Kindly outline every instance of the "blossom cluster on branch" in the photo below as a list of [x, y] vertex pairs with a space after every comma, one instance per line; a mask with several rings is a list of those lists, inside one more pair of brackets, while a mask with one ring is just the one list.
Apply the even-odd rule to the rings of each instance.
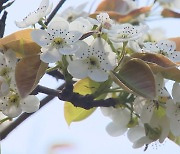
[[[106, 127], [107, 132], [112, 136], [119, 136], [127, 132], [127, 136], [132, 143], [134, 148], [146, 146], [156, 141], [163, 143], [167, 137], [180, 145], [180, 98], [179, 94], [180, 90], [180, 71], [178, 67], [180, 63], [180, 50], [179, 45], [180, 41], [180, 37], [168, 39], [153, 32], [145, 22], [150, 18], [154, 8], [159, 7], [158, 13], [164, 17], [172, 17], [177, 18], [177, 13], [172, 9], [180, 4], [177, 0], [170, 1], [162, 0], [156, 0], [147, 6], [140, 8], [136, 5], [136, 1], [128, 0], [118, 0], [114, 1], [106, 0], [102, 1], [95, 12], [96, 13], [89, 14], [83, 11], [87, 3], [85, 3], [74, 9], [70, 7], [61, 14], [57, 14], [47, 26], [45, 17], [51, 12], [52, 6], [48, 0], [42, 0], [38, 9], [27, 16], [20, 22], [15, 22], [19, 28], [26, 28], [30, 26], [35, 27], [32, 29], [27, 29], [16, 32], [0, 40], [1, 53], [0, 58], [0, 109], [2, 113], [10, 118], [18, 117], [22, 111], [29, 113], [37, 111], [39, 107], [40, 102], [35, 95], [39, 92], [57, 97], [61, 100], [66, 101], [64, 110], [67, 123], [78, 121], [91, 115], [97, 107], [101, 107], [101, 112], [105, 115], [113, 120]], [[49, 74], [55, 77], [60, 76], [65, 82], [65, 88], [61, 91], [52, 89], [38, 85], [38, 82], [45, 73]], [[174, 81], [172, 92], [168, 91], [165, 82], [168, 80]], [[48, 67], [48, 63], [55, 63], [54, 67]], [[43, 28], [35, 28], [38, 23]], [[2, 119], [1, 123], [7, 120]], [[108, 5], [111, 3], [115, 5]]]

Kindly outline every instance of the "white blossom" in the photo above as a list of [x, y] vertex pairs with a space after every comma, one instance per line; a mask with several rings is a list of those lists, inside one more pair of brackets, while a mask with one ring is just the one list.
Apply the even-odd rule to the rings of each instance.
[[102, 113], [106, 116], [107, 116], [112, 119], [112, 122], [111, 122], [107, 125], [106, 130], [108, 133], [110, 135], [114, 137], [122, 135], [126, 132], [128, 127], [127, 126], [130, 120], [130, 113], [127, 109], [117, 108], [109, 107], [107, 108], [101, 108]]
[[22, 20], [24, 21], [15, 21], [16, 26], [20, 28], [25, 28], [35, 24], [39, 22], [41, 19], [49, 14], [52, 8], [52, 3], [50, 6], [49, 4], [49, 0], [42, 0], [42, 3], [41, 1], [40, 5], [36, 11], [32, 12], [27, 16]]
[[128, 23], [124, 24], [122, 24], [120, 25], [109, 33], [109, 37], [112, 41], [117, 43], [120, 42], [134, 41], [138, 39], [144, 35], [147, 31], [148, 29], [147, 25], [134, 26]]
[[154, 42], [147, 42], [143, 44], [144, 48], [143, 46], [143, 51], [148, 52], [156, 53], [161, 54], [167, 57], [171, 60], [175, 62], [180, 62], [180, 52], [178, 51], [176, 51], [176, 46], [175, 42], [168, 40], [162, 40], [156, 43]]
[[73, 77], [80, 79], [87, 77], [89, 77], [93, 80], [98, 82], [102, 82], [107, 80], [109, 75], [108, 72], [108, 71], [113, 70], [116, 64], [116, 57], [115, 53], [112, 52], [111, 48], [108, 44], [107, 42], [100, 38], [96, 38], [90, 46], [88, 47], [86, 43], [81, 43], [81, 47], [80, 48], [75, 54], [77, 58], [77, 59], [74, 60], [69, 62], [68, 70]]
[[166, 108], [166, 113], [170, 121], [170, 127], [171, 131], [174, 136], [180, 136], [180, 97], [179, 93], [180, 91], [180, 87], [179, 83], [175, 82], [173, 86], [172, 94], [173, 98], [174, 99], [172, 99], [168, 101], [167, 100], [166, 106], [167, 110]]
[[71, 22], [80, 17], [87, 17], [88, 15], [88, 13], [84, 11], [83, 11], [87, 4], [87, 3], [87, 2], [80, 5], [75, 8], [71, 7], [69, 7], [62, 12], [63, 13], [56, 15], [60, 17], [61, 17], [70, 22]]
[[36, 96], [30, 95], [24, 98], [21, 98], [17, 92], [10, 91], [10, 93], [6, 96], [0, 98], [0, 110], [2, 110], [2, 113], [11, 118], [12, 118], [16, 117], [20, 115], [22, 111], [29, 113], [31, 113], [37, 111], [39, 108], [40, 102], [38, 98]]
[[53, 63], [61, 60], [61, 56], [64, 55], [71, 55], [78, 50], [79, 47], [78, 46], [76, 43], [80, 38], [82, 35], [83, 34], [77, 31], [70, 31], [69, 28], [69, 23], [65, 20], [61, 18], [58, 19], [58, 20], [51, 22], [47, 29], [47, 31], [43, 30], [33, 30], [31, 34], [32, 35], [32, 39], [39, 45], [42, 47], [41, 50], [40, 59], [46, 63]]
[[151, 143], [157, 140], [161, 143], [164, 142], [165, 138], [169, 135], [169, 121], [167, 117], [166, 116], [160, 117], [159, 117], [155, 114], [154, 113], [149, 123], [142, 125], [140, 121], [139, 123], [140, 124], [132, 128], [130, 128], [127, 134], [128, 135], [128, 139], [133, 143], [133, 148], [139, 148], [143, 146]]

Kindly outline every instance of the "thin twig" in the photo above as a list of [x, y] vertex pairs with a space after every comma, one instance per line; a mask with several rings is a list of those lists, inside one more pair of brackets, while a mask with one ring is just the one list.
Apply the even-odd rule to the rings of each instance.
[[47, 20], [45, 23], [46, 27], [52, 19], [56, 14], [59, 9], [64, 3], [66, 0], [61, 0], [57, 5], [53, 11], [52, 11]]
[[0, 38], [2, 38], [4, 34], [5, 28], [5, 24], [7, 16], [7, 12], [5, 10], [2, 17], [0, 20]]

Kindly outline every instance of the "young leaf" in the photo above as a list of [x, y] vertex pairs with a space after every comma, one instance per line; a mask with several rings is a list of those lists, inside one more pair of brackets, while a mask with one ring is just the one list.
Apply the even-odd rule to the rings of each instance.
[[143, 61], [139, 59], [135, 58], [133, 58], [124, 64], [119, 71], [119, 73], [117, 73], [113, 72], [116, 77], [125, 85], [130, 89], [136, 93], [146, 98], [152, 99], [154, 98], [156, 94], [155, 85], [155, 80], [152, 72], [149, 66]]
[[164, 9], [163, 10], [161, 13], [162, 16], [165, 17], [178, 18], [180, 18], [180, 13], [173, 11], [169, 9], [166, 8]]
[[15, 71], [15, 77], [18, 90], [22, 98], [26, 97], [26, 96], [32, 92], [32, 91], [36, 86], [41, 78], [44, 74], [48, 66], [49, 65], [45, 63], [40, 60], [40, 56], [38, 55], [34, 55], [32, 56], [24, 57], [17, 63]]
[[165, 68], [169, 67], [173, 67], [177, 66], [175, 63], [170, 60], [165, 56], [164, 56], [161, 54], [145, 53], [135, 53], [131, 55], [131, 57], [136, 58], [142, 59], [142, 60], [150, 63], [154, 63], [162, 67], [167, 67]]
[[148, 64], [153, 72], [153, 73], [158, 74], [156, 73], [161, 73], [164, 78], [165, 78], [179, 82], [180, 82], [180, 71], [177, 67], [178, 65], [170, 60], [166, 57], [160, 54], [144, 53], [136, 53], [131, 55], [133, 56], [131, 57], [139, 58], [145, 61], [146, 62], [148, 62]]
[[[113, 19], [117, 21], [117, 22], [124, 23], [129, 22], [137, 17], [142, 14], [147, 13], [150, 11], [150, 7], [143, 7], [132, 11], [126, 15], [121, 15], [120, 13], [113, 11], [106, 11], [109, 15], [111, 19]], [[102, 11], [97, 11], [94, 13], [89, 15], [91, 16], [89, 17], [96, 18], [96, 16]]]
[[[82, 108], [76, 107], [69, 102], [65, 102], [64, 107], [64, 113], [65, 119], [68, 125], [69, 125], [73, 122], [80, 121], [86, 118], [92, 114], [95, 110], [97, 108], [93, 108], [89, 110], [86, 110]], [[82, 95], [91, 94], [96, 91], [96, 90], [100, 85], [100, 83], [90, 80], [92, 79], [86, 78], [84, 79], [83, 79], [79, 81], [74, 85], [74, 89], [73, 91], [78, 93]], [[84, 103], [86, 103], [85, 101]]]
[[26, 29], [24, 30], [18, 31], [1, 39], [0, 40], [0, 48], [1, 48], [9, 49], [10, 48], [14, 50], [17, 54], [17, 56], [22, 57], [39, 53], [40, 51], [40, 46], [39, 46], [31, 39], [31, 35], [32, 29]]

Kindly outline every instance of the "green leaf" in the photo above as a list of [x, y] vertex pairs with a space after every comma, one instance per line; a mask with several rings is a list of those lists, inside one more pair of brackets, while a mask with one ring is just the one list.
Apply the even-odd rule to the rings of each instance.
[[[86, 110], [82, 108], [76, 107], [69, 102], [65, 102], [64, 107], [64, 116], [67, 123], [69, 125], [73, 122], [75, 122], [83, 120], [89, 116], [94, 112], [96, 108], [93, 108], [89, 110]], [[73, 91], [82, 95], [91, 94], [93, 93], [99, 88], [100, 84], [100, 83], [90, 80], [92, 79], [86, 78], [79, 81], [74, 85], [74, 89]], [[84, 103], [86, 103], [85, 101]]]
[[146, 98], [152, 99], [154, 98], [156, 94], [155, 85], [155, 80], [152, 72], [150, 68], [143, 60], [135, 58], [133, 58], [127, 62], [120, 68], [119, 73], [117, 73], [113, 72], [113, 73], [118, 79], [121, 83], [122, 83], [132, 91]]
[[44, 74], [48, 66], [49, 65], [45, 63], [40, 60], [40, 56], [38, 55], [34, 55], [32, 56], [24, 57], [17, 63], [15, 71], [15, 77], [18, 90], [22, 98], [26, 97], [26, 96], [32, 92], [32, 91], [36, 86], [41, 78]]

